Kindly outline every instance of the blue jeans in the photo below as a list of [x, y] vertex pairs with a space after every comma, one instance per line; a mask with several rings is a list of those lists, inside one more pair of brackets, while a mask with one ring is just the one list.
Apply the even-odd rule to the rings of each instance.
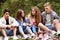
[[30, 33], [31, 31], [30, 27], [28, 26], [19, 26], [19, 32], [22, 33], [22, 32], [26, 33]]
[[51, 25], [44, 25], [47, 27], [52, 30], [56, 31], [56, 28]]
[[34, 25], [33, 24], [31, 28], [33, 33], [37, 33], [38, 32], [38, 28]]
[[7, 36], [12, 36], [13, 35], [13, 31], [9, 29], [6, 29], [6, 32]]

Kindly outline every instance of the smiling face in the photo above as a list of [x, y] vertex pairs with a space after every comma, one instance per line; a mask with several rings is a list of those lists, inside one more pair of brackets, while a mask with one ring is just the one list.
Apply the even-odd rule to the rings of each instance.
[[9, 17], [9, 12], [5, 12], [4, 15], [5, 19], [8, 19]]

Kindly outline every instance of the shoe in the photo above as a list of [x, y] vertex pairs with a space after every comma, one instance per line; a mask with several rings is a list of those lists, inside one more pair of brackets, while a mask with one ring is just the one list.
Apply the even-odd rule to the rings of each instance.
[[26, 35], [25, 34], [23, 38], [26, 39], [29, 37]]
[[51, 32], [53, 36], [54, 35], [58, 33], [54, 31], [53, 31]]
[[28, 34], [28, 38], [32, 38], [30, 34]]
[[51, 37], [55, 37], [57, 33], [56, 31], [52, 31], [51, 33]]
[[57, 35], [60, 36], [60, 31], [57, 31]]
[[34, 37], [35, 35], [33, 32], [31, 36]]
[[13, 40], [17, 40], [19, 38], [17, 36], [13, 36]]
[[5, 37], [4, 40], [8, 40], [8, 37]]

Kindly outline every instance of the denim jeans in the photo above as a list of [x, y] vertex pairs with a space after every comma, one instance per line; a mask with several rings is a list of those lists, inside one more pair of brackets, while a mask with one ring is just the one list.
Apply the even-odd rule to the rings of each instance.
[[9, 29], [6, 29], [6, 32], [7, 36], [12, 36], [13, 35], [13, 31]]
[[54, 26], [50, 25], [44, 25], [47, 27], [52, 30], [56, 31], [56, 28]]
[[34, 25], [32, 25], [31, 28], [33, 33], [37, 33], [38, 32], [38, 28]]
[[19, 32], [22, 33], [20, 32], [28, 33], [32, 32], [30, 27], [28, 26], [19, 26]]

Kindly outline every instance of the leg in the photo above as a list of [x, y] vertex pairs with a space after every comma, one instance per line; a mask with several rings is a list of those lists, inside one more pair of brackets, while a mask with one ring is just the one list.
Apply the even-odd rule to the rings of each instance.
[[14, 40], [18, 39], [17, 35], [16, 37], [16, 32], [17, 28], [16, 27], [12, 27], [13, 33], [14, 34], [13, 39]]
[[20, 25], [19, 27], [19, 31], [22, 35], [23, 37], [25, 34], [22, 27]]
[[60, 31], [60, 28], [59, 23], [57, 19], [56, 18], [53, 22], [53, 24], [57, 31]]
[[28, 33], [32, 34], [33, 33], [30, 28], [31, 27], [27, 26], [26, 29], [28, 32]]
[[2, 35], [3, 33], [4, 37], [8, 37], [7, 36], [5, 29], [6, 28], [2, 28]]
[[35, 32], [36, 34], [36, 26], [34, 25], [33, 24], [31, 28], [34, 34]]
[[26, 29], [31, 35], [31, 36], [35, 36], [35, 35], [31, 30], [29, 26], [27, 26]]
[[42, 29], [45, 30], [50, 33], [51, 33], [52, 36], [56, 34], [56, 32], [52, 30], [51, 30], [45, 26], [41, 23], [40, 22], [38, 26]]
[[52, 24], [50, 25], [44, 25], [47, 27], [52, 30], [56, 31], [56, 29]]
[[4, 36], [4, 40], [8, 40], [8, 39], [5, 28], [2, 28], [2, 32]]
[[17, 28], [15, 26], [13, 29], [14, 36], [16, 36], [16, 32]]
[[53, 24], [57, 31], [57, 35], [60, 35], [60, 27], [59, 23], [57, 19], [56, 18], [53, 22]]
[[22, 27], [24, 26], [19, 26], [19, 31], [22, 35], [24, 38], [25, 39], [29, 37], [24, 33], [24, 32]]
[[52, 32], [52, 30], [51, 30], [45, 26], [41, 23], [38, 24], [38, 25], [40, 28], [49, 32]]

